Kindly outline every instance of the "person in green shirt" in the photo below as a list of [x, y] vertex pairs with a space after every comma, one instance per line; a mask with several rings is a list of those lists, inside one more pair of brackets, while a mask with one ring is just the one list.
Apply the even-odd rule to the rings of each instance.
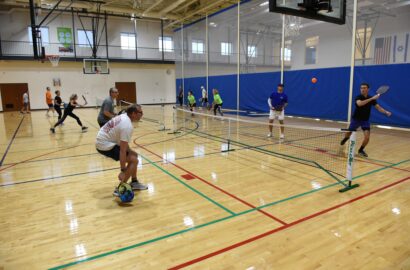
[[[190, 108], [190, 111], [193, 112], [193, 108], [196, 107], [196, 100], [194, 96], [192, 91], [190, 90], [188, 93], [188, 98], [187, 96], [188, 102], [188, 104]], [[194, 115], [193, 113], [192, 116]]]
[[222, 117], [223, 115], [221, 108], [223, 104], [223, 102], [221, 98], [217, 89], [213, 89], [213, 96], [214, 100], [213, 101], [214, 115], [216, 115], [216, 114], [217, 109], [219, 113]]

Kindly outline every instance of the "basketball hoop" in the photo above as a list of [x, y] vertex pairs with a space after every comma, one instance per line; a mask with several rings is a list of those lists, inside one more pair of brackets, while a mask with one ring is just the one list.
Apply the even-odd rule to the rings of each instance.
[[285, 36], [288, 37], [294, 37], [299, 36], [300, 32], [301, 24], [301, 17], [291, 16], [286, 15], [285, 18]]
[[59, 55], [48, 55], [47, 58], [51, 63], [53, 67], [57, 67], [59, 63], [60, 57]]

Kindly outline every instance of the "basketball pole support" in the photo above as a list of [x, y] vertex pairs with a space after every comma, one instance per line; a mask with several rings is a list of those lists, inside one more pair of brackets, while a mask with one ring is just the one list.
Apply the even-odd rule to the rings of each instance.
[[182, 132], [178, 131], [177, 126], [177, 115], [176, 106], [177, 105], [173, 106], [173, 131], [168, 133], [169, 134], [178, 134]]
[[167, 131], [171, 129], [167, 129], [165, 125], [164, 112], [164, 104], [161, 104], [161, 118], [160, 129], [157, 131]]
[[352, 184], [353, 167], [354, 163], [354, 157], [356, 142], [356, 132], [354, 131], [350, 136], [348, 153], [347, 157], [347, 161], [346, 178], [348, 182], [348, 185], [338, 191], [342, 193], [348, 191], [357, 187], [359, 187], [359, 184]]

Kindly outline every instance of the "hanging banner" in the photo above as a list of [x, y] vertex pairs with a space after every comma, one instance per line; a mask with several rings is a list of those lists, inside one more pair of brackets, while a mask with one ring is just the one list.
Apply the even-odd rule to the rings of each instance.
[[72, 30], [71, 28], [61, 27], [57, 27], [57, 32], [59, 44], [59, 52], [73, 52], [73, 45]]

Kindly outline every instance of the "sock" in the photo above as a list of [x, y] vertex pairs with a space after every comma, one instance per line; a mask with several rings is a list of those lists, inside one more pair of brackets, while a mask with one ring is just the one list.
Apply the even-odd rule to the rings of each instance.
[[345, 138], [341, 141], [341, 145], [344, 145], [349, 138]]
[[361, 146], [359, 150], [359, 152], [362, 152], [364, 150], [364, 146]]
[[132, 182], [138, 182], [137, 178], [132, 178]]

